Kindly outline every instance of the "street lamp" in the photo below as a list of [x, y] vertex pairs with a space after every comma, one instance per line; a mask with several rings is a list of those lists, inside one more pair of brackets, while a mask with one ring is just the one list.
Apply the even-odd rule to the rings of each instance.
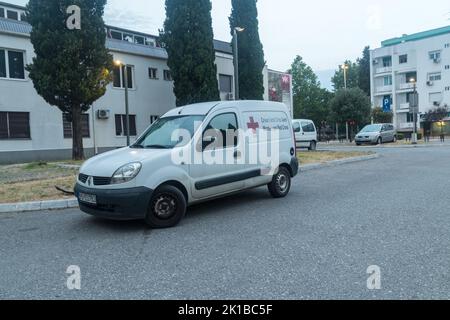
[[126, 65], [119, 60], [115, 60], [114, 63], [116, 66], [120, 68], [120, 71], [124, 71], [123, 75], [124, 75], [125, 96], [125, 101], [126, 121], [126, 130], [127, 146], [130, 146], [130, 123], [129, 104], [128, 83], [128, 69]]
[[349, 69], [349, 65], [345, 63], [342, 65], [340, 65], [340, 67], [343, 71], [344, 75], [344, 88], [347, 89], [347, 73]]
[[412, 110], [413, 116], [414, 127], [412, 139], [412, 145], [416, 145], [418, 141], [418, 137], [417, 132], [418, 131], [417, 124], [417, 118], [419, 102], [417, 90], [417, 83], [416, 78], [410, 78], [409, 81], [413, 86], [413, 96], [410, 102], [410, 109]]
[[239, 27], [235, 27], [233, 33], [233, 37], [234, 57], [234, 64], [235, 84], [235, 100], [239, 100], [240, 93], [239, 90], [239, 68], [238, 41], [238, 33], [241, 32], [245, 31], [245, 28]]

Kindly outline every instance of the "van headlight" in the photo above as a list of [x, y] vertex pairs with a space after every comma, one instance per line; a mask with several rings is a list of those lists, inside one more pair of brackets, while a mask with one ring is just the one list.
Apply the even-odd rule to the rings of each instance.
[[119, 184], [128, 182], [132, 180], [137, 176], [141, 169], [142, 165], [141, 163], [137, 162], [135, 163], [131, 163], [123, 166], [116, 171], [113, 176], [111, 180], [111, 184]]

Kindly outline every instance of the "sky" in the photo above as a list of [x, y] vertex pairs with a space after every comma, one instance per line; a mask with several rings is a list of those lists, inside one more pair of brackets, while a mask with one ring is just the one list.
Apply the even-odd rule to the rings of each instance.
[[[367, 44], [373, 48], [380, 47], [381, 41], [399, 36], [450, 25], [450, 1], [446, 0], [419, 1], [413, 0], [322, 0], [309, 1], [301, 0], [258, 0], [260, 34], [269, 68], [284, 71], [289, 68], [296, 55], [301, 55], [305, 61], [317, 72], [325, 87], [329, 87], [329, 78], [338, 65], [347, 59], [354, 60], [361, 55], [363, 49]], [[164, 0], [108, 0], [105, 16], [106, 23], [133, 30], [156, 34], [163, 24], [165, 16]], [[220, 40], [229, 41], [230, 37], [228, 18], [231, 12], [231, 0], [212, 0], [213, 9], [212, 13], [215, 38]], [[27, 0], [3, 0], [3, 1], [22, 5], [26, 4]]]

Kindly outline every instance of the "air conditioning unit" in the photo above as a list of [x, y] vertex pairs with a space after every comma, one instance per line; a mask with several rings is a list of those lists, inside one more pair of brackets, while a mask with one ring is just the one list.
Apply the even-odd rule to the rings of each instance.
[[441, 59], [439, 58], [434, 58], [433, 61], [434, 63], [439, 64], [441, 61]]
[[378, 64], [378, 60], [375, 59], [372, 61], [374, 65], [377, 65]]
[[433, 104], [434, 106], [439, 107], [440, 106], [440, 102], [436, 101], [434, 101]]
[[235, 100], [234, 95], [233, 93], [228, 93], [226, 97], [226, 98], [228, 101], [232, 101]]
[[99, 119], [106, 120], [104, 119], [109, 119], [110, 117], [110, 110], [98, 110], [97, 113], [97, 118]]
[[433, 86], [434, 82], [433, 84], [433, 81], [427, 81], [427, 86]]

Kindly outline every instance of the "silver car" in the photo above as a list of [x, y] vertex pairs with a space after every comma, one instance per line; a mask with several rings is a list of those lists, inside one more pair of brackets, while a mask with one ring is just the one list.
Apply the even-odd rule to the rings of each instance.
[[365, 144], [380, 144], [388, 142], [397, 142], [397, 133], [394, 126], [391, 124], [372, 124], [374, 125], [369, 125], [363, 128], [356, 136], [355, 141], [358, 146]]

